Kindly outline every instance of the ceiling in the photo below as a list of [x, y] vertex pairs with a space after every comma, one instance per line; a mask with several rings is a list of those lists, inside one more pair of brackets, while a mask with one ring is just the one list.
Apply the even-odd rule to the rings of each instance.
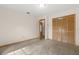
[[12, 9], [18, 12], [25, 14], [28, 12], [30, 12], [31, 15], [39, 16], [48, 15], [55, 13], [56, 13], [67, 10], [68, 9], [78, 8], [79, 6], [78, 4], [45, 4], [44, 7], [40, 7], [40, 4], [4, 4], [0, 5], [0, 6]]

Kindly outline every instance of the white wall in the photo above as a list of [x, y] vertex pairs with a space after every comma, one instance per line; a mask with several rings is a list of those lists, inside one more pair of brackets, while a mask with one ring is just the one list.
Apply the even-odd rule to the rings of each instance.
[[38, 22], [35, 16], [31, 16], [30, 14], [30, 16], [23, 14], [21, 14], [13, 10], [12, 10], [5, 8], [0, 7], [0, 46], [3, 45], [12, 43], [21, 41], [30, 39], [38, 37], [38, 23], [36, 22]]
[[76, 37], [75, 35], [76, 42], [75, 40], [77, 46], [78, 45], [79, 47], [79, 8], [77, 8], [76, 11], [76, 26], [75, 24], [76, 28], [76, 34], [75, 32]]

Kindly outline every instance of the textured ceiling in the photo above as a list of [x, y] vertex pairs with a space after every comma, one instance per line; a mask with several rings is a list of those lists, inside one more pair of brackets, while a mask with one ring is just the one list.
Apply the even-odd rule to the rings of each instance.
[[66, 11], [64, 10], [71, 9], [78, 8], [79, 6], [78, 4], [45, 4], [44, 7], [40, 7], [40, 5], [38, 4], [4, 4], [0, 5], [1, 6], [7, 8], [9, 8], [21, 13], [26, 14], [28, 12], [30, 12], [31, 15], [39, 16], [46, 15], [50, 15], [54, 13], [56, 13], [62, 11]]

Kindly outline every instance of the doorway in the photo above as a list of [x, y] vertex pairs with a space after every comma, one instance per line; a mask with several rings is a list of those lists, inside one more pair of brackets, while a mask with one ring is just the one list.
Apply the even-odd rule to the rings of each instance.
[[54, 40], [62, 42], [71, 44], [75, 44], [75, 14], [71, 14], [73, 15], [69, 15], [61, 17], [53, 18], [52, 24], [53, 28], [52, 26], [53, 30], [53, 38]]
[[41, 41], [42, 38], [43, 39], [45, 39], [45, 19], [41, 19], [39, 22], [39, 31], [40, 37], [39, 35]]

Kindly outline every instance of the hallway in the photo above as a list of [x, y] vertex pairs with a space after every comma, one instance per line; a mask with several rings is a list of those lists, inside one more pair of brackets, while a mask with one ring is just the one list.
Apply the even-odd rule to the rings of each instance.
[[[0, 52], [1, 54], [6, 55], [4, 54], [9, 55], [75, 55], [79, 54], [79, 47], [72, 45], [59, 42], [52, 40], [44, 40], [34, 39], [36, 40], [31, 40], [18, 43], [8, 46], [7, 46], [0, 48]], [[3, 51], [2, 53], [1, 51], [2, 49]]]

